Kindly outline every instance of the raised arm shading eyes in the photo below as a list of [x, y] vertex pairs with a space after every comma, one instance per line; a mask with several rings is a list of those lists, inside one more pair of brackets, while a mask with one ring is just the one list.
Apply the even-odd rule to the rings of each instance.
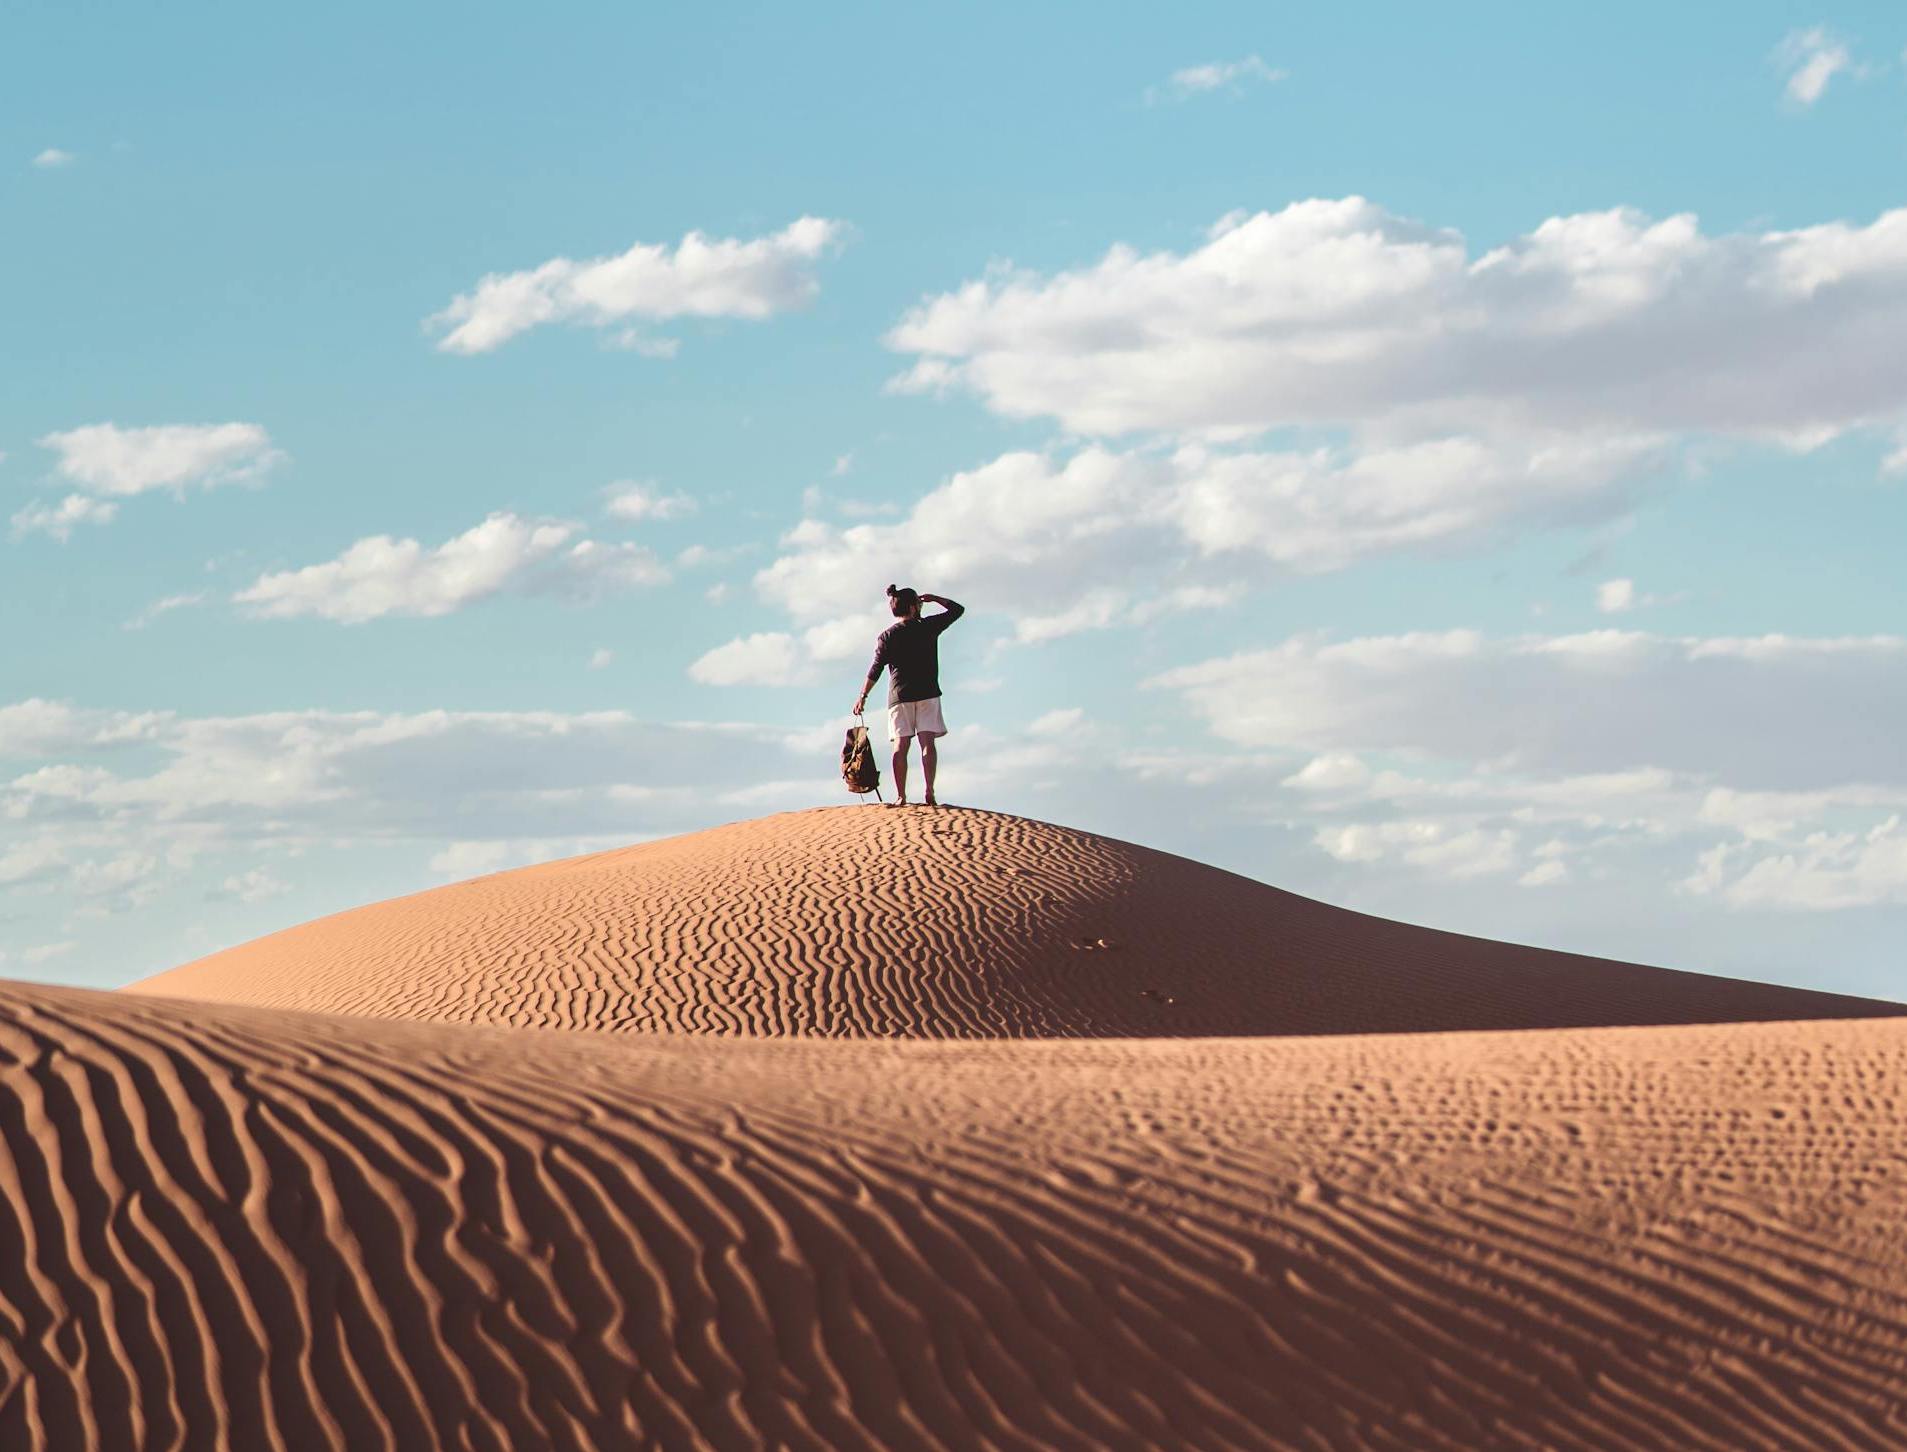
[[923, 603], [935, 603], [941, 606], [944, 613], [931, 618], [931, 623], [937, 632], [943, 630], [952, 624], [964, 614], [965, 607], [957, 602], [945, 597], [924, 593], [919, 596]]

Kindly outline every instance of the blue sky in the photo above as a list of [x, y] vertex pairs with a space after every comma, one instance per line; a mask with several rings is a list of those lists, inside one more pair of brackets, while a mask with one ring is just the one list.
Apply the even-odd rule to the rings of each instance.
[[1890, 7], [1755, 5], [1720, 10], [1242, 6], [896, 9], [339, 7], [294, 17], [235, 6], [14, 8], [0, 25], [0, 315], [8, 364], [0, 401], [0, 604], [0, 973], [108, 986], [309, 916], [489, 869], [839, 798], [831, 760], [890, 578], [960, 597], [973, 613], [946, 641], [948, 797], [1129, 836], [1351, 906], [1491, 936], [1853, 991], [1898, 994], [1907, 903], [1907, 661], [1898, 555], [1907, 531], [1907, 196], [1907, 20]]

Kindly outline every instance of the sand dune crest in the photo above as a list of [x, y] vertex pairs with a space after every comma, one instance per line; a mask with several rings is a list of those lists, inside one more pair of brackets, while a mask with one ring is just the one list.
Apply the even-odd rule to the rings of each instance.
[[1027, 819], [969, 810], [887, 812], [851, 806], [775, 816], [649, 844], [485, 877], [307, 923], [141, 982], [132, 992], [391, 1018], [658, 1033], [946, 1038], [1252, 1036], [1777, 1020], [1901, 1013], [1898, 1005], [1576, 957], [1424, 929], [1344, 911], [1169, 854]]

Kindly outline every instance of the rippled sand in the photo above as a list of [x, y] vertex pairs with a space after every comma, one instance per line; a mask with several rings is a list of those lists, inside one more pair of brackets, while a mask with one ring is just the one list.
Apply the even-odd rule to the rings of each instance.
[[1364, 919], [1146, 850], [1003, 816], [848, 809], [788, 816], [468, 883], [304, 926], [114, 995], [0, 984], [0, 1448], [461, 1449], [1056, 1447], [1767, 1449], [1907, 1447], [1907, 1021], [1896, 1007], [1541, 953]]
[[412, 1020], [662, 1033], [943, 1039], [1324, 1034], [1788, 1019], [1902, 1012], [1899, 1006], [1553, 953], [1407, 926], [1330, 907], [1193, 861], [997, 812], [849, 807], [788, 814], [475, 880], [311, 922], [142, 982], [133, 991]]

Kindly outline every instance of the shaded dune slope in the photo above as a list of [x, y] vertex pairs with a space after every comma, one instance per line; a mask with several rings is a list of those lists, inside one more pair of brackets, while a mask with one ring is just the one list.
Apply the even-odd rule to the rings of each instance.
[[1440, 932], [1347, 912], [1169, 854], [1021, 818], [968, 810], [890, 812], [850, 806], [795, 813], [474, 880], [310, 922], [151, 978], [131, 991], [302, 1010], [444, 1022], [695, 1034], [950, 1038], [1254, 1036], [1846, 1018], [1904, 1012], [1899, 1005], [1591, 959]]
[[0, 1445], [67, 1449], [996, 1448], [1710, 1449], [1901, 1448], [1907, 1439], [1907, 1148], [1898, 1089], [1907, 1070], [1907, 1021], [1869, 1021], [1254, 1041], [932, 1043], [721, 1043], [387, 1023], [0, 984]]

